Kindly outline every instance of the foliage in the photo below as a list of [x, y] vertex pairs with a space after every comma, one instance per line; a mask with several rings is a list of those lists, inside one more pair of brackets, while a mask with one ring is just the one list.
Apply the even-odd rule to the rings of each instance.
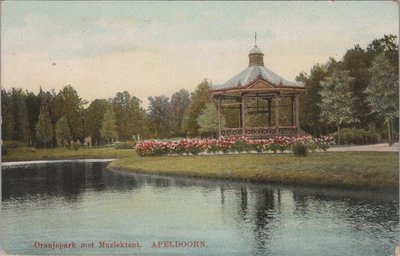
[[81, 144], [78, 142], [74, 142], [76, 141], [72, 142], [72, 146], [73, 150], [77, 151], [81, 148]]
[[65, 117], [63, 117], [57, 122], [56, 127], [56, 136], [58, 144], [64, 146], [64, 142], [66, 141], [69, 143], [70, 138], [71, 140], [71, 135], [67, 120]]
[[148, 97], [149, 103], [148, 111], [149, 119], [151, 123], [151, 128], [153, 132], [153, 137], [170, 137], [170, 124], [169, 120], [170, 116], [170, 107], [169, 98], [165, 96], [156, 96], [154, 97]]
[[86, 135], [90, 135], [92, 137], [93, 145], [97, 146], [101, 144], [101, 133], [100, 133], [104, 116], [104, 112], [105, 113], [107, 109], [111, 107], [111, 105], [108, 101], [103, 99], [104, 100], [95, 99], [97, 100], [92, 101], [88, 108], [87, 108], [85, 112], [86, 126]]
[[181, 89], [173, 94], [171, 97], [170, 104], [170, 122], [171, 132], [172, 132], [174, 136], [180, 136], [184, 135], [183, 126], [184, 114], [187, 107], [189, 106], [190, 102], [189, 92], [185, 89]]
[[[197, 122], [199, 126], [199, 131], [202, 133], [207, 133], [216, 134], [214, 133], [218, 131], [218, 117], [217, 110], [214, 104], [212, 103], [208, 103], [201, 113], [197, 119]], [[221, 117], [221, 127], [224, 127], [224, 118]]]
[[[341, 140], [342, 144], [347, 145], [355, 144], [356, 145], [360, 145], [373, 144], [378, 142], [379, 141], [380, 133], [379, 135], [376, 131], [354, 128], [343, 128], [345, 129], [341, 129], [340, 136], [341, 134]], [[335, 136], [337, 136], [336, 133]]]
[[306, 145], [309, 143], [314, 143], [322, 150], [326, 151], [330, 146], [334, 144], [333, 137], [329, 137], [313, 138], [309, 136], [293, 137], [295, 138], [281, 136], [277, 136], [269, 139], [250, 139], [245, 137], [210, 139], [201, 140], [196, 138], [192, 139], [170, 140], [147, 140], [136, 144], [135, 149], [139, 156], [161, 156], [169, 154], [176, 154], [180, 155], [185, 154], [189, 154], [196, 155], [200, 153], [215, 153], [219, 152], [226, 153], [231, 152], [233, 153], [247, 151], [247, 152], [254, 151], [259, 153], [271, 151], [276, 153], [278, 151], [282, 152], [291, 148], [291, 145], [296, 142], [301, 142]]
[[24, 143], [20, 141], [3, 141], [1, 147], [2, 155], [6, 155], [9, 151], [11, 149], [19, 148], [28, 146]]
[[126, 140], [131, 140], [133, 136], [145, 133], [149, 129], [146, 129], [145, 124], [145, 110], [140, 107], [141, 100], [134, 96], [132, 96], [126, 91], [122, 92], [118, 92], [112, 100], [112, 105], [116, 120], [116, 127], [119, 139], [123, 141]]
[[320, 94], [321, 88], [321, 83], [329, 73], [329, 67], [335, 62], [330, 62], [324, 65], [318, 64], [314, 65], [309, 76], [303, 73], [296, 79], [304, 83], [306, 88], [306, 92], [301, 95], [300, 100], [300, 118], [301, 126], [306, 132], [311, 134], [314, 136], [319, 136], [327, 133], [327, 127], [325, 123], [320, 119], [321, 113], [321, 109], [320, 105], [322, 99]]
[[369, 71], [371, 75], [371, 79], [369, 84], [365, 91], [367, 95], [366, 99], [371, 109], [371, 112], [376, 114], [384, 119], [388, 127], [388, 141], [390, 145], [393, 144], [392, 128], [393, 124], [392, 123], [394, 118], [398, 117], [399, 113], [399, 108], [398, 101], [399, 93], [398, 72], [390, 63], [388, 59], [384, 54], [380, 54], [375, 58]]
[[116, 126], [115, 124], [116, 122], [113, 111], [111, 108], [108, 108], [104, 114], [104, 117], [102, 122], [102, 126], [100, 131], [101, 137], [105, 139], [106, 141], [111, 142], [111, 140], [116, 138], [117, 136]]
[[55, 100], [57, 105], [51, 109], [54, 109], [59, 117], [65, 117], [68, 123], [72, 138], [75, 140], [78, 139], [82, 139], [84, 136], [84, 124], [83, 107], [87, 102], [80, 97], [75, 89], [71, 85], [67, 85], [58, 93]]
[[210, 87], [207, 81], [205, 80], [198, 85], [195, 91], [191, 95], [191, 101], [184, 114], [183, 129], [187, 135], [192, 136], [199, 135], [199, 131], [200, 125], [196, 122], [199, 116], [208, 103], [210, 103]]
[[2, 130], [2, 138], [5, 140], [16, 140], [26, 142], [30, 142], [31, 136], [29, 126], [28, 111], [25, 103], [26, 93], [20, 89], [12, 88], [10, 91], [2, 90], [2, 115], [3, 119]]
[[340, 142], [340, 133], [339, 135], [340, 127], [344, 124], [348, 124], [353, 123], [358, 121], [354, 114], [353, 105], [354, 98], [350, 89], [350, 83], [352, 79], [348, 76], [348, 72], [344, 71], [335, 71], [332, 76], [326, 78], [327, 81], [321, 82], [322, 90], [321, 88], [320, 94], [322, 98], [320, 106], [321, 108], [321, 119], [329, 123], [336, 125], [338, 134], [338, 145]]
[[298, 142], [294, 142], [292, 146], [292, 151], [296, 157], [301, 157], [299, 156], [305, 157], [307, 156], [308, 150], [307, 145], [304, 143], [297, 141]]
[[36, 125], [36, 137], [39, 142], [43, 143], [46, 148], [47, 144], [52, 141], [52, 139], [54, 135], [54, 129], [50, 116], [49, 110], [47, 106], [43, 106], [41, 110], [39, 115], [38, 122]]

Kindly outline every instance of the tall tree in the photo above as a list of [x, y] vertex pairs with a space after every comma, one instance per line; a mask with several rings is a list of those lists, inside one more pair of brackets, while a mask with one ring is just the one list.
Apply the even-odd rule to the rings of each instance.
[[5, 140], [12, 140], [13, 138], [14, 130], [14, 118], [12, 110], [12, 101], [10, 93], [8, 92], [4, 89], [2, 89], [1, 92], [1, 99], [2, 129], [2, 139]]
[[367, 69], [370, 67], [372, 60], [367, 52], [358, 45], [355, 45], [354, 48], [347, 50], [343, 58], [341, 69], [349, 71], [349, 75], [354, 79], [350, 86], [350, 89], [355, 99], [354, 102], [354, 109], [356, 117], [361, 121], [357, 124], [361, 127], [367, 127], [369, 122], [373, 121], [373, 117], [368, 113], [370, 112], [369, 107], [365, 100], [366, 96], [364, 91], [367, 86], [370, 79], [370, 75]]
[[40, 104], [39, 97], [33, 93], [27, 91], [26, 93], [25, 102], [27, 110], [28, 122], [30, 137], [29, 142], [30, 145], [34, 145], [36, 141], [36, 133], [35, 128], [37, 121], [38, 123], [38, 119], [40, 112]]
[[169, 118], [170, 116], [170, 107], [169, 98], [165, 96], [156, 96], [154, 97], [148, 97], [149, 102], [148, 113], [151, 124], [150, 128], [153, 132], [153, 136], [157, 138], [162, 138], [169, 137], [171, 134]]
[[211, 102], [210, 95], [210, 86], [206, 80], [198, 85], [196, 89], [191, 95], [191, 101], [185, 112], [184, 117], [183, 124], [183, 128], [187, 135], [194, 136], [199, 135], [199, 130], [200, 126], [197, 122], [197, 119], [207, 104]]
[[183, 124], [184, 114], [186, 109], [189, 105], [190, 103], [190, 99], [189, 92], [185, 89], [181, 89], [173, 94], [171, 97], [170, 106], [170, 119], [171, 129], [175, 137], [176, 136], [182, 136], [184, 132], [182, 128]]
[[115, 115], [118, 135], [120, 140], [131, 140], [133, 136], [141, 133], [145, 130], [144, 123], [145, 113], [144, 109], [140, 107], [141, 101], [136, 97], [131, 95], [126, 91], [122, 92], [118, 92], [112, 101], [113, 108]]
[[101, 140], [101, 133], [100, 133], [104, 116], [104, 114], [109, 107], [111, 107], [111, 103], [106, 100], [102, 99], [97, 99], [93, 101], [92, 101], [88, 108], [85, 110], [86, 122], [86, 129], [87, 135], [91, 136], [92, 138], [93, 145], [99, 145]]
[[321, 119], [329, 123], [336, 125], [337, 128], [338, 144], [340, 144], [340, 127], [344, 124], [348, 124], [353, 123], [359, 121], [355, 116], [353, 108], [354, 103], [354, 98], [350, 90], [350, 84], [352, 79], [349, 76], [347, 71], [335, 71], [332, 75], [326, 78], [326, 81], [321, 82], [322, 87], [320, 93], [322, 99], [320, 104], [321, 112]]
[[65, 117], [61, 117], [56, 124], [56, 133], [57, 143], [60, 145], [64, 146], [64, 142], [70, 143], [69, 142], [71, 138], [71, 135], [67, 120]]
[[54, 128], [51, 119], [48, 106], [47, 105], [43, 105], [40, 112], [38, 120], [38, 122], [36, 125], [36, 137], [39, 143], [40, 143], [45, 146], [46, 148], [48, 144], [52, 145], [52, 141], [54, 134]]
[[12, 88], [11, 91], [12, 112], [13, 116], [13, 134], [12, 139], [18, 141], [29, 142], [30, 136], [29, 123], [28, 118], [28, 114], [25, 102], [26, 94], [20, 89]]
[[111, 143], [116, 137], [117, 139], [116, 122], [116, 121], [112, 108], [107, 108], [106, 112], [104, 113], [104, 117], [102, 121], [102, 126], [100, 131], [101, 137], [105, 139], [107, 143]]
[[[199, 116], [197, 120], [199, 127], [200, 125], [199, 131], [202, 133], [210, 134], [213, 138], [215, 134], [218, 130], [218, 117], [217, 110], [214, 104], [212, 103], [208, 103]], [[221, 118], [221, 127], [224, 127], [224, 122], [225, 124], [224, 118]]]
[[300, 115], [301, 127], [304, 131], [313, 135], [314, 136], [319, 136], [327, 132], [326, 125], [322, 122], [320, 118], [321, 114], [321, 97], [320, 93], [321, 89], [321, 83], [329, 73], [328, 69], [326, 64], [324, 65], [317, 64], [312, 67], [309, 77], [305, 74], [301, 74], [296, 80], [301, 81], [305, 84], [306, 89], [305, 93], [302, 94], [300, 99], [301, 103]]
[[392, 145], [394, 141], [393, 136], [393, 121], [399, 114], [399, 108], [398, 99], [399, 95], [398, 70], [390, 64], [390, 60], [382, 53], [375, 58], [369, 71], [371, 76], [370, 82], [366, 90], [367, 97], [366, 100], [371, 108], [371, 112], [375, 113], [384, 118], [388, 131], [388, 141], [389, 145]]
[[84, 136], [84, 124], [83, 107], [87, 102], [80, 97], [75, 89], [70, 85], [66, 85], [57, 95], [56, 100], [56, 104], [54, 107], [59, 117], [65, 116], [68, 122], [69, 127], [71, 132], [71, 135], [74, 140], [82, 140]]

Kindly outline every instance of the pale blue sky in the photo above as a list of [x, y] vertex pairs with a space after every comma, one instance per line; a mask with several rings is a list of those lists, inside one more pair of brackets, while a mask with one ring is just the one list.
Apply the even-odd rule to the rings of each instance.
[[291, 81], [302, 71], [308, 72], [313, 65], [327, 61], [329, 57], [341, 58], [347, 49], [359, 43], [363, 48], [371, 41], [384, 35], [398, 33], [398, 4], [393, 1], [352, 1], [268, 2], [264, 1], [252, 2], [196, 2], [82, 1], [65, 2], [59, 1], [2, 1], [1, 31], [2, 77], [2, 87], [22, 87], [37, 92], [39, 87], [58, 90], [69, 83], [87, 100], [112, 97], [116, 92], [126, 90], [145, 101], [148, 96], [163, 95], [169, 96], [182, 87], [192, 91], [203, 78], [210, 78], [215, 85], [226, 81], [248, 66], [247, 54], [254, 45], [254, 31], [258, 34], [258, 46], [264, 53], [266, 66]]

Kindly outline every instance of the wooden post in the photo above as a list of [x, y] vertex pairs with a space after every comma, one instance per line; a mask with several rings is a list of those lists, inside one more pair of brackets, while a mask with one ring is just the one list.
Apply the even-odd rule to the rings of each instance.
[[296, 112], [295, 110], [296, 121], [295, 123], [297, 128], [300, 128], [300, 108], [299, 95], [296, 95], [295, 98], [295, 104]]
[[218, 138], [220, 138], [221, 134], [221, 98], [217, 98], [217, 107], [218, 123]]
[[239, 128], [243, 128], [243, 115], [242, 117], [243, 113], [242, 106], [242, 101], [240, 102], [239, 115]]
[[293, 96], [290, 97], [291, 101], [291, 125], [294, 126], [298, 126], [295, 123], [295, 103], [294, 105], [295, 101], [294, 103], [295, 100]]
[[279, 126], [279, 118], [280, 120], [279, 116], [280, 100], [280, 95], [276, 95], [275, 98], [275, 125], [277, 129]]
[[271, 127], [271, 99], [268, 99], [268, 127]]
[[243, 96], [241, 96], [241, 114], [242, 128], [241, 126], [242, 130], [242, 134], [244, 137], [245, 133], [245, 97]]

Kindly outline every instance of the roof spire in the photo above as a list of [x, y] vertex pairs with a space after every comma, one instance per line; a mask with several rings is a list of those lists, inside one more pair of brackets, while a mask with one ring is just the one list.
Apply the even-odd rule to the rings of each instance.
[[257, 47], [257, 42], [256, 44], [257, 37], [257, 33], [255, 31], [255, 47]]

